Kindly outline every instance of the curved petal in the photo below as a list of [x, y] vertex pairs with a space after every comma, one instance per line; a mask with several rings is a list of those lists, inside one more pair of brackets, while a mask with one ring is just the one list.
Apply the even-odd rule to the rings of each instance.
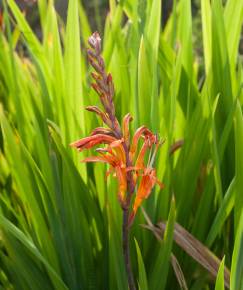
[[124, 148], [122, 144], [124, 142], [123, 139], [118, 139], [120, 140], [117, 140], [109, 144], [108, 148], [113, 149], [115, 151], [118, 158], [119, 160], [120, 158], [121, 163], [126, 164], [126, 154]]
[[130, 142], [130, 137], [129, 124], [133, 119], [131, 115], [129, 114], [131, 113], [129, 113], [125, 115], [123, 119], [122, 128], [124, 139], [125, 142], [128, 147]]
[[135, 165], [135, 167], [143, 167], [144, 169], [144, 161], [146, 152], [149, 146], [148, 147], [148, 143], [146, 139], [138, 155]]
[[121, 202], [124, 202], [125, 198], [125, 196], [127, 188], [126, 171], [122, 168], [120, 166], [116, 166], [118, 167], [115, 167], [116, 176], [118, 181], [118, 197]]
[[105, 156], [90, 156], [92, 157], [88, 157], [82, 160], [81, 162], [85, 163], [94, 162], [100, 162], [107, 163], [111, 164], [110, 163], [109, 159]]
[[90, 135], [93, 136], [91, 135], [103, 134], [107, 135], [114, 136], [114, 134], [110, 128], [100, 127], [95, 128], [93, 131], [92, 131]]
[[141, 180], [136, 196], [134, 201], [133, 208], [130, 218], [129, 219], [131, 224], [136, 214], [137, 210], [141, 204], [144, 199], [147, 199], [156, 183], [157, 183], [162, 186], [163, 186], [158, 180], [156, 177], [156, 173], [155, 169], [147, 168], [146, 168]]
[[99, 144], [109, 144], [117, 140], [113, 137], [108, 135], [102, 134], [97, 134], [95, 135], [89, 136], [81, 139], [70, 144], [71, 147], [74, 147], [81, 151], [85, 149], [89, 149]]
[[101, 154], [105, 156], [108, 156], [114, 160], [114, 162], [115, 166], [119, 165], [124, 164], [117, 154], [115, 154], [110, 146], [109, 146], [105, 148], [97, 148], [96, 151]]
[[130, 157], [132, 161], [133, 159], [137, 149], [139, 139], [143, 136], [143, 135], [148, 137], [149, 136], [151, 140], [153, 135], [154, 137], [154, 134], [145, 126], [141, 126], [141, 127], [137, 129], [133, 137], [132, 143], [130, 149]]

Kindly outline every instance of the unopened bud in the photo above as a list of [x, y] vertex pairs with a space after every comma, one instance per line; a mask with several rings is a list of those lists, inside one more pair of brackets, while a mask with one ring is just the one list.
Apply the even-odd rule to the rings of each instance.
[[95, 83], [92, 83], [91, 85], [93, 89], [97, 92], [97, 94], [101, 96], [102, 95], [102, 91], [101, 93], [99, 86]]
[[98, 55], [101, 51], [101, 40], [100, 36], [98, 32], [94, 32], [89, 38], [88, 41], [89, 45], [94, 49], [95, 49], [95, 50]]

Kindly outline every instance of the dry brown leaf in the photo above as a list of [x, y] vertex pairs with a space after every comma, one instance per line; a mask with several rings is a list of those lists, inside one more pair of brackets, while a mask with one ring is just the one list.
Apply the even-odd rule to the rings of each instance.
[[[218, 270], [221, 262], [213, 253], [198, 240], [190, 234], [190, 233], [177, 223], [175, 223], [174, 228], [174, 240], [179, 247], [181, 248], [196, 261], [203, 267], [208, 271], [215, 277], [217, 277]], [[166, 223], [162, 222], [158, 223], [155, 227], [151, 222], [151, 221], [146, 213], [145, 218], [149, 225], [143, 225], [143, 227], [148, 229], [152, 231], [157, 238], [161, 240], [164, 234], [166, 226]], [[225, 285], [229, 290], [230, 284], [230, 271], [225, 266], [224, 275], [225, 281]]]
[[[207, 270], [215, 277], [217, 277], [218, 270], [221, 262], [211, 251], [198, 240], [190, 234], [190, 233], [177, 223], [175, 223], [174, 230], [174, 239], [177, 244], [189, 255], [196, 261], [200, 264]], [[230, 283], [230, 272], [225, 266], [224, 274], [225, 282], [225, 286], [229, 289]], [[164, 233], [166, 227], [166, 223], [159, 222], [158, 226], [161, 230], [162, 233]]]
[[175, 274], [178, 282], [180, 286], [181, 289], [184, 290], [188, 290], [187, 284], [182, 270], [179, 263], [177, 259], [173, 253], [171, 253], [171, 263]]
[[[182, 270], [178, 261], [173, 253], [171, 253], [170, 260], [172, 266], [177, 280], [182, 290], [188, 290], [187, 284]], [[143, 207], [141, 207], [143, 214], [147, 222], [149, 227], [154, 228], [153, 232], [157, 239], [161, 241], [162, 241], [162, 239], [161, 235], [153, 224], [150, 218], [147, 214]], [[145, 226], [141, 225], [144, 227], [147, 227]]]

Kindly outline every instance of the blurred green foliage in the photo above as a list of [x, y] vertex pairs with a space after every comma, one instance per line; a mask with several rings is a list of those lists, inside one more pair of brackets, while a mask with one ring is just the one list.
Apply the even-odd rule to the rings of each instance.
[[[214, 289], [215, 283], [212, 277], [172, 242], [173, 225], [176, 220], [220, 258], [225, 257], [224, 263], [231, 271], [231, 290], [242, 290], [243, 264], [243, 191], [243, 119], [242, 115], [243, 93], [242, 60], [238, 54], [243, 18], [243, 1], [228, 0], [225, 6], [218, 0], [202, 0], [192, 6], [190, 0], [174, 1], [167, 21], [162, 24], [161, 0], [109, 0], [109, 10], [97, 1], [89, 1], [90, 13], [76, 0], [69, 0], [66, 25], [57, 14], [52, 1], [39, 0], [37, 4], [42, 37], [38, 38], [14, 0], [5, 0], [4, 25], [0, 33], [0, 270], [0, 289], [8, 290], [127, 289], [121, 246], [121, 212], [116, 195], [116, 184], [112, 178], [105, 180], [106, 165], [96, 164], [86, 166], [78, 161], [85, 155], [79, 156], [68, 147], [71, 142], [87, 134], [99, 123], [95, 116], [83, 110], [85, 106], [98, 103], [98, 99], [90, 89], [90, 71], [86, 59], [86, 42], [93, 29], [99, 27], [103, 36], [103, 54], [108, 69], [113, 75], [116, 92], [115, 100], [119, 120], [129, 111], [134, 117], [132, 129], [144, 124], [160, 134], [166, 141], [156, 161], [158, 175], [165, 185], [163, 192], [157, 188], [143, 206], [153, 222], [170, 219], [165, 238], [160, 244], [151, 233], [140, 226], [146, 222], [140, 211], [132, 228], [131, 248], [134, 271], [141, 290], [181, 289], [168, 262], [172, 250], [176, 255], [190, 290]], [[216, 289], [223, 289], [222, 262], [217, 279]], [[183, 140], [184, 145], [171, 155], [171, 147], [179, 140]], [[28, 53], [22, 53], [16, 47], [26, 47]]]

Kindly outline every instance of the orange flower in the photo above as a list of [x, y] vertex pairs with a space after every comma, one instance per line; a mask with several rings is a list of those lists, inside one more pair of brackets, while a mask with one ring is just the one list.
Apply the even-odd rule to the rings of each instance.
[[[95, 146], [101, 144], [108, 144], [108, 146], [104, 148], [98, 148], [96, 151], [102, 156], [92, 156], [84, 159], [82, 162], [101, 162], [108, 163], [111, 167], [112, 170], [108, 170], [110, 174], [113, 170], [118, 181], [118, 197], [120, 202], [122, 206], [124, 206], [125, 200], [125, 195], [127, 188], [126, 169], [126, 156], [123, 145], [125, 139], [117, 139], [114, 137], [109, 135], [110, 131], [108, 130], [106, 134], [104, 134], [105, 130], [102, 128], [96, 128], [91, 134], [91, 136], [86, 137], [70, 144], [70, 146], [74, 147], [81, 151], [85, 149], [90, 149]], [[103, 134], [98, 134], [102, 130]]]
[[[143, 126], [137, 129], [132, 138], [130, 136], [129, 124], [132, 120], [132, 116], [128, 113], [123, 119], [121, 127], [115, 115], [115, 108], [113, 100], [114, 92], [114, 86], [111, 74], [107, 74], [105, 70], [104, 60], [101, 56], [101, 40], [98, 33], [94, 33], [89, 39], [90, 49], [88, 49], [88, 60], [96, 72], [91, 74], [94, 81], [92, 86], [99, 96], [104, 112], [96, 106], [87, 106], [87, 110], [96, 113], [107, 127], [98, 127], [92, 131], [90, 135], [71, 144], [74, 147], [79, 151], [86, 149], [90, 149], [98, 145], [105, 144], [105, 147], [95, 149], [99, 156], [92, 156], [84, 159], [83, 162], [101, 162], [109, 164], [110, 168], [107, 173], [106, 176], [112, 173], [117, 178], [118, 184], [118, 198], [123, 209], [127, 211], [131, 205], [132, 197], [136, 188], [138, 188], [136, 194], [129, 219], [130, 225], [133, 221], [136, 213], [143, 200], [149, 196], [156, 183], [162, 188], [162, 184], [156, 179], [156, 172], [153, 166], [155, 158], [158, 148], [161, 144], [158, 139], [157, 135], [152, 133], [147, 127]], [[149, 154], [147, 165], [145, 163], [146, 158]], [[139, 151], [140, 144], [142, 140], [141, 148]]]
[[[148, 128], [144, 126], [139, 128], [135, 133], [132, 140], [132, 145], [130, 146], [129, 155], [132, 162], [131, 166], [127, 166], [128, 163], [126, 153], [124, 147], [129, 146], [130, 142], [130, 136], [129, 123], [132, 119], [129, 113], [124, 117], [122, 131], [122, 138], [118, 139], [112, 135], [112, 131], [107, 128], [99, 127], [94, 130], [93, 131], [90, 136], [86, 137], [71, 144], [74, 147], [81, 151], [85, 149], [90, 149], [96, 145], [107, 144], [107, 147], [95, 149], [100, 156], [93, 156], [85, 158], [82, 162], [101, 162], [109, 164], [111, 167], [106, 176], [113, 172], [118, 181], [118, 198], [122, 207], [126, 206], [127, 176], [127, 172], [132, 172], [133, 181], [135, 186], [137, 185], [138, 188], [134, 202], [132, 212], [130, 216], [130, 223], [132, 223], [138, 208], [146, 197], [147, 199], [156, 183], [163, 187], [156, 177], [156, 172], [153, 166], [154, 161], [157, 150], [160, 144], [157, 135], [153, 134]], [[148, 151], [150, 152], [150, 156], [147, 167], [145, 165], [145, 156]], [[142, 146], [139, 152], [138, 151], [139, 138], [143, 140]], [[154, 152], [152, 155], [152, 147], [155, 146]], [[141, 180], [139, 181], [139, 176]]]
[[149, 168], [145, 168], [138, 188], [133, 206], [132, 212], [129, 218], [129, 224], [131, 225], [133, 221], [136, 214], [137, 210], [141, 204], [143, 200], [148, 198], [152, 190], [156, 183], [160, 186], [161, 189], [163, 189], [163, 184], [159, 182], [159, 181], [156, 177], [156, 172], [154, 168], [151, 168], [147, 167]]

